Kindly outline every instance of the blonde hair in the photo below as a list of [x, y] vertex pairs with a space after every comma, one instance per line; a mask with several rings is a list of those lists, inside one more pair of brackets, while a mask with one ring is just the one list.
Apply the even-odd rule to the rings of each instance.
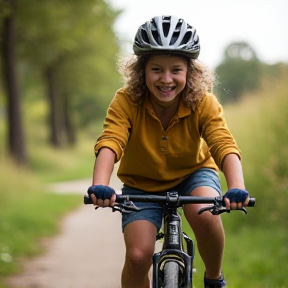
[[[185, 56], [177, 55], [186, 59], [188, 66], [187, 74], [186, 85], [182, 93], [182, 100], [185, 105], [193, 107], [201, 102], [207, 92], [212, 92], [213, 87], [215, 79], [213, 72], [204, 65], [198, 60], [186, 58]], [[125, 86], [127, 90], [128, 96], [134, 102], [140, 104], [143, 102], [144, 98], [148, 91], [145, 78], [145, 68], [151, 54], [145, 54], [147, 55], [135, 56], [126, 61], [126, 63], [120, 62], [119, 63], [120, 72], [124, 77]]]

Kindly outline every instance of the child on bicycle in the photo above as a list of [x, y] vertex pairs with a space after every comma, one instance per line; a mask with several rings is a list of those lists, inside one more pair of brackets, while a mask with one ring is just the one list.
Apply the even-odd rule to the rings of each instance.
[[[133, 49], [136, 56], [125, 65], [126, 85], [117, 91], [108, 109], [102, 134], [98, 139], [95, 148], [96, 158], [93, 177], [93, 185], [102, 185], [107, 186], [106, 192], [92, 194], [93, 204], [103, 207], [112, 206], [116, 200], [112, 190], [108, 187], [114, 163], [121, 160], [117, 175], [123, 183], [122, 194], [155, 194], [160, 195], [168, 191], [177, 191], [182, 195], [188, 195], [213, 197], [221, 195], [218, 171], [222, 171], [226, 179], [228, 190], [224, 197], [227, 209], [238, 209], [247, 205], [248, 193], [245, 189], [239, 151], [235, 141], [228, 128], [223, 115], [222, 107], [212, 92], [214, 75], [197, 59], [200, 51], [199, 38], [195, 29], [182, 19], [174, 16], [157, 16], [140, 26], [135, 37]], [[122, 224], [126, 250], [126, 255], [121, 280], [122, 288], [149, 288], [148, 272], [151, 265], [157, 231], [161, 228], [163, 211], [160, 205], [154, 204], [150, 209], [123, 215]], [[224, 246], [224, 231], [220, 217], [209, 213], [197, 214], [198, 210], [206, 205], [185, 205], [184, 213], [196, 237], [198, 249], [205, 266], [204, 287], [225, 287], [225, 282], [221, 269]], [[151, 204], [140, 203], [142, 207]]]

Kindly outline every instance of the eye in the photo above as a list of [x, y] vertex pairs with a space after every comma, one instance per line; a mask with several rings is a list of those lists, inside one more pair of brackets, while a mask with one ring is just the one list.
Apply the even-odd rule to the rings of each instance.
[[157, 67], [152, 67], [151, 69], [152, 71], [156, 71], [156, 72], [161, 70]]
[[184, 70], [180, 68], [175, 68], [171, 71], [175, 74], [176, 74]]

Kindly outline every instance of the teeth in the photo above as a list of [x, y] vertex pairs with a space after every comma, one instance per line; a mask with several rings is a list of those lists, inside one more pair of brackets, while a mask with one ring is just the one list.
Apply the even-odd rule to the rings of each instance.
[[165, 86], [163, 87], [159, 87], [159, 89], [163, 92], [169, 92], [173, 90], [174, 88], [173, 87]]

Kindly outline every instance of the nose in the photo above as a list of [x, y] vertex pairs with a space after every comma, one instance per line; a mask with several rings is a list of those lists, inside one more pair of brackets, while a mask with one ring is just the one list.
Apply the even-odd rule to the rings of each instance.
[[172, 81], [172, 79], [170, 71], [164, 71], [161, 76], [161, 82], [165, 84], [171, 83]]

